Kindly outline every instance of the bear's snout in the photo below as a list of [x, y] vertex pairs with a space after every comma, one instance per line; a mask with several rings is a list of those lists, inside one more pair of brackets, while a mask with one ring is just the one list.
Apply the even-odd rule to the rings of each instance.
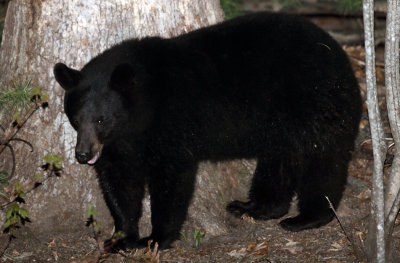
[[78, 131], [77, 142], [75, 150], [75, 156], [77, 160], [80, 164], [94, 164], [99, 159], [102, 149], [102, 145], [99, 141], [95, 131], [94, 126], [90, 123], [84, 123], [79, 127]]
[[86, 152], [82, 152], [76, 151], [75, 155], [77, 160], [80, 164], [86, 164], [90, 159], [90, 153]]

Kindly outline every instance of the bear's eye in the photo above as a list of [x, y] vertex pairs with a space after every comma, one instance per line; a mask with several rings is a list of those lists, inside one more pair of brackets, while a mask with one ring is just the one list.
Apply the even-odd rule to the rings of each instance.
[[102, 118], [99, 119], [95, 122], [98, 124], [103, 124], [104, 123], [104, 119]]

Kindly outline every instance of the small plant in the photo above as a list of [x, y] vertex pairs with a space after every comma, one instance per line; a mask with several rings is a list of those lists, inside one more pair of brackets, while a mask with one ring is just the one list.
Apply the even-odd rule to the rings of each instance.
[[29, 211], [21, 207], [20, 204], [25, 202], [23, 198], [22, 197], [18, 197], [19, 201], [15, 202], [10, 205], [8, 211], [7, 209], [6, 219], [3, 225], [4, 230], [2, 231], [5, 233], [9, 233], [13, 238], [13, 234], [20, 226], [20, 224], [25, 225], [25, 222], [30, 222], [29, 215]]
[[187, 238], [186, 234], [182, 231], [179, 232], [180, 234], [183, 238], [185, 242], [187, 242]]
[[88, 226], [92, 225], [96, 227], [100, 227], [101, 223], [96, 221], [95, 216], [97, 216], [97, 211], [92, 204], [89, 204], [88, 208], [86, 212], [86, 220], [87, 218], [86, 226]]
[[30, 78], [24, 82], [14, 84], [14, 88], [6, 87], [2, 87], [2, 91], [0, 94], [0, 107], [2, 116], [11, 116], [10, 123], [11, 121], [11, 127], [7, 133], [4, 127], [0, 125], [0, 129], [3, 131], [2, 139], [0, 136], [0, 156], [7, 147], [11, 153], [12, 163], [11, 173], [6, 176], [6, 174], [3, 170], [3, 175], [1, 178], [9, 180], [14, 175], [16, 166], [14, 149], [11, 143], [14, 142], [20, 142], [24, 143], [30, 147], [33, 152], [33, 147], [31, 143], [23, 139], [15, 137], [23, 126], [33, 115], [40, 107], [44, 108], [48, 108], [48, 95], [43, 93], [40, 87], [33, 86], [31, 83], [31, 78]]
[[22, 207], [25, 202], [26, 195], [37, 188], [54, 175], [59, 176], [62, 169], [62, 159], [56, 155], [50, 154], [46, 155], [43, 159], [44, 163], [42, 167], [43, 172], [38, 174], [24, 182], [16, 182], [13, 188], [6, 193], [4, 190], [9, 183], [9, 181], [15, 172], [16, 164], [15, 152], [11, 142], [22, 142], [29, 146], [33, 152], [33, 147], [31, 143], [16, 136], [19, 131], [35, 112], [40, 108], [48, 108], [48, 96], [42, 92], [41, 88], [33, 86], [31, 82], [31, 78], [23, 82], [16, 83], [11, 87], [1, 87], [0, 98], [0, 115], [3, 121], [12, 123], [7, 129], [0, 125], [0, 153], [1, 156], [5, 149], [9, 149], [11, 156], [11, 161], [12, 165], [10, 174], [5, 171], [0, 172], [0, 210], [5, 210], [5, 222], [2, 224], [3, 232], [8, 237], [6, 242], [0, 246], [0, 256], [4, 253], [10, 242], [14, 237], [14, 233], [23, 225], [27, 222], [30, 222], [29, 216], [29, 212], [26, 208]]
[[125, 237], [126, 236], [122, 231], [118, 231], [113, 234], [112, 238], [117, 240]]
[[[193, 246], [196, 248], [198, 248], [201, 244], [206, 233], [206, 230], [202, 229], [196, 229], [193, 235]], [[187, 235], [182, 231], [179, 232], [183, 238], [186, 243], [188, 240]]]
[[241, 15], [242, 11], [243, 11], [239, 4], [241, 0], [221, 0], [220, 3], [223, 10], [225, 14], [225, 19], [227, 20], [235, 17]]
[[0, 247], [0, 256], [3, 254], [9, 243], [14, 237], [14, 233], [23, 225], [27, 222], [31, 222], [29, 218], [29, 211], [21, 206], [25, 203], [25, 199], [26, 195], [36, 189], [46, 181], [55, 175], [60, 177], [60, 172], [62, 169], [61, 163], [62, 159], [56, 155], [48, 154], [42, 159], [46, 162], [42, 165], [43, 173], [45, 174], [35, 174], [34, 179], [25, 183], [16, 182], [14, 189], [9, 199], [10, 201], [4, 204], [0, 205], [0, 209], [3, 210], [7, 209], [5, 221], [2, 226], [3, 230], [3, 234], [7, 234], [8, 238], [6, 244], [2, 247]]
[[198, 229], [196, 230], [195, 230], [193, 238], [194, 240], [194, 244], [197, 249], [201, 244], [203, 240], [204, 236], [205, 238], [206, 231], [203, 229]]
[[[43, 157], [43, 159], [45, 163], [42, 167], [45, 171], [51, 171], [55, 175], [59, 177], [61, 175], [60, 173], [62, 169], [62, 158], [59, 157], [59, 156], [51, 154], [47, 154], [47, 155]], [[38, 179], [43, 176], [40, 174], [36, 174], [36, 179]]]
[[[124, 233], [120, 231], [115, 232], [112, 237], [112, 238], [105, 242], [103, 247], [101, 244], [102, 243], [100, 239], [101, 233], [100, 227], [101, 223], [96, 219], [97, 215], [97, 211], [93, 205], [90, 203], [86, 212], [86, 226], [92, 228], [93, 235], [95, 239], [97, 244], [97, 248], [91, 257], [90, 262], [100, 262], [100, 259], [108, 258], [108, 252], [117, 244], [118, 240], [125, 237]], [[130, 257], [130, 255], [128, 256], [121, 254], [126, 257]]]
[[88, 208], [86, 212], [86, 220], [87, 218], [86, 225], [87, 227], [91, 227], [92, 229], [92, 231], [96, 241], [99, 252], [100, 251], [102, 250], [100, 244], [99, 238], [100, 236], [100, 228], [101, 224], [96, 218], [97, 214], [97, 210], [95, 208], [92, 204], [89, 204]]
[[[15, 116], [15, 114], [20, 114], [28, 109], [33, 103], [41, 101], [47, 102], [48, 96], [42, 93], [41, 88], [33, 85], [32, 83], [32, 79], [31, 77], [23, 81], [18, 81], [10, 86], [2, 86], [0, 94], [0, 108], [2, 112], [10, 116]], [[6, 118], [7, 123], [10, 120]], [[6, 115], [2, 116], [5, 117]]]

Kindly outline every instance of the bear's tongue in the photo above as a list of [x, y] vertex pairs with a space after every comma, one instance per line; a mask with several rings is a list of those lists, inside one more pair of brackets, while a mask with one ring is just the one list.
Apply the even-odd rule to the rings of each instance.
[[95, 164], [98, 159], [100, 155], [100, 151], [98, 151], [94, 157], [90, 160], [89, 159], [88, 164]]

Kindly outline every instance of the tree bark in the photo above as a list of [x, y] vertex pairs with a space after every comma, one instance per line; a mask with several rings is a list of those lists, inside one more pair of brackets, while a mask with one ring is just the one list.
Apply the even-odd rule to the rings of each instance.
[[375, 60], [374, 29], [374, 12], [373, 10], [374, 4], [373, 0], [363, 0], [364, 29], [365, 35], [366, 82], [367, 90], [367, 100], [366, 102], [368, 110], [373, 148], [374, 164], [372, 183], [371, 210], [371, 215], [366, 243], [368, 258], [370, 262], [378, 262], [380, 263], [385, 261], [384, 217], [384, 198], [383, 175], [383, 166], [386, 155], [387, 148], [384, 139], [383, 127], [379, 110], [376, 83]]
[[399, 91], [400, 83], [399, 51], [400, 23], [400, 0], [388, 0], [388, 7], [386, 27], [385, 54], [385, 74], [386, 96], [388, 115], [392, 134], [396, 149], [394, 159], [386, 186], [385, 205], [385, 230], [386, 252], [386, 258], [387, 262], [391, 262], [392, 250], [391, 242], [394, 223], [399, 211], [400, 203], [400, 111], [400, 95]]
[[[29, 195], [27, 201], [34, 228], [38, 232], [48, 230], [72, 229], [74, 225], [84, 225], [85, 211], [89, 203], [93, 203], [99, 212], [99, 219], [103, 224], [112, 222], [97, 184], [94, 170], [75, 161], [74, 154], [76, 135], [63, 111], [63, 90], [55, 82], [52, 70], [55, 62], [62, 62], [72, 67], [79, 69], [95, 55], [116, 43], [128, 38], [139, 38], [152, 35], [170, 37], [221, 21], [224, 16], [217, 0], [205, 0], [201, 1], [181, 0], [177, 1], [163, 0], [91, 0], [79, 1], [61, 0], [57, 1], [45, 0], [15, 0], [10, 2], [4, 28], [2, 45], [0, 49], [0, 80], [4, 83], [8, 83], [22, 76], [33, 76], [33, 82], [41, 86], [50, 97], [49, 108], [34, 117], [18, 136], [31, 142], [34, 147], [34, 154], [26, 146], [16, 147], [17, 163], [17, 174], [13, 181], [26, 181], [33, 177], [42, 163], [41, 158], [49, 152], [63, 157], [63, 168], [62, 177], [44, 184], [42, 188]], [[231, 185], [226, 186], [216, 183], [215, 188], [210, 190], [215, 196], [204, 197], [212, 204], [217, 203], [222, 205], [222, 201], [209, 199], [214, 198], [221, 199], [226, 193], [228, 198], [237, 191], [232, 186], [240, 179], [225, 172], [230, 179]], [[208, 166], [200, 171], [199, 188], [212, 184], [215, 176], [207, 177], [207, 169], [217, 168], [224, 173], [218, 166]], [[202, 196], [197, 194], [198, 209], [192, 207], [190, 211], [203, 211]], [[218, 222], [201, 222], [201, 227], [218, 228]], [[217, 233], [223, 231], [223, 227], [214, 231]], [[200, 215], [193, 212], [192, 219]]]

